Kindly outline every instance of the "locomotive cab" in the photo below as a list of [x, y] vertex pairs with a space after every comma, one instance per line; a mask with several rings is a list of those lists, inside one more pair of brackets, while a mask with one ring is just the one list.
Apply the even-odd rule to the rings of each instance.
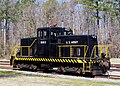
[[37, 32], [38, 45], [37, 52], [38, 50], [37, 54], [38, 56], [47, 57], [57, 57], [58, 55], [57, 54], [58, 50], [57, 50], [58, 36], [71, 35], [73, 34], [72, 30], [66, 30], [65, 28], [57, 27], [46, 27], [44, 28], [39, 28], [38, 27]]
[[45, 27], [43, 28], [38, 28], [37, 31], [37, 37], [43, 39], [47, 39], [45, 38], [49, 39], [53, 39], [61, 35], [65, 35], [63, 36], [68, 35], [73, 35], [73, 32], [70, 28], [70, 30], [65, 28], [59, 27]]

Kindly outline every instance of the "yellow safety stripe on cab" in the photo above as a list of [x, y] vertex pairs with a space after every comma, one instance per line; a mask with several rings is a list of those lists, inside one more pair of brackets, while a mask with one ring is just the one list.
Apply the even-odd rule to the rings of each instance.
[[70, 63], [85, 63], [87, 61], [83, 60], [78, 59], [80, 60], [74, 59], [69, 59], [63, 58], [65, 59], [61, 58], [63, 59], [53, 58], [39, 58], [25, 57], [16, 57], [15, 60], [19, 60], [30, 61], [37, 61], [50, 62], [58, 62], [65, 63], [63, 62]]

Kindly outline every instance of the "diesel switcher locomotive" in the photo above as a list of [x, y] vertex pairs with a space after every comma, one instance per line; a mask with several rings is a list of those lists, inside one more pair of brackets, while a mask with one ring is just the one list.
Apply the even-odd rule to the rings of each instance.
[[[89, 73], [93, 75], [98, 75], [106, 73], [110, 68], [110, 59], [108, 56], [107, 48], [102, 48], [99, 44], [98, 46], [97, 36], [93, 35], [73, 35], [73, 31], [71, 29], [67, 29], [62, 27], [45, 27], [41, 28], [38, 28], [37, 31], [37, 37], [29, 38], [25, 38], [21, 39], [21, 41], [20, 46], [16, 46], [14, 49], [14, 52], [10, 60], [10, 64], [13, 65], [13, 68], [27, 69], [34, 70], [42, 69], [44, 70], [48, 70], [52, 68], [56, 68], [58, 72], [63, 72], [61, 73], [70, 72], [76, 72], [74, 73], [84, 74]], [[106, 51], [106, 53], [102, 52], [105, 51]]]

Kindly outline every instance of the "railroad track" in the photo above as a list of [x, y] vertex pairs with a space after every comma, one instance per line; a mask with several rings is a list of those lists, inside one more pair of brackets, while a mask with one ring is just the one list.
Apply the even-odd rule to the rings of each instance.
[[12, 69], [12, 65], [11, 67], [10, 64], [9, 60], [0, 60], [0, 69]]
[[104, 75], [99, 76], [95, 76], [95, 78], [102, 78], [115, 79], [119, 79], [120, 81], [120, 64], [111, 64], [110, 72], [109, 70], [108, 73]]
[[[120, 79], [120, 64], [112, 64], [111, 67], [110, 71], [106, 74], [105, 75], [95, 76], [95, 78], [102, 78], [115, 79]], [[10, 63], [9, 60], [0, 60], [0, 69], [13, 69], [11, 65], [10, 67]], [[47, 73], [57, 74], [56, 73], [55, 71], [50, 71], [52, 70], [45, 72]], [[40, 70], [37, 72], [41, 73], [45, 71], [43, 71]], [[70, 75], [69, 73], [68, 75]], [[66, 75], [66, 74], [65, 73], [65, 75]]]
[[120, 75], [101, 75], [99, 76], [95, 76], [95, 78], [102, 78], [113, 79], [120, 80]]
[[120, 68], [120, 64], [111, 64], [111, 67]]

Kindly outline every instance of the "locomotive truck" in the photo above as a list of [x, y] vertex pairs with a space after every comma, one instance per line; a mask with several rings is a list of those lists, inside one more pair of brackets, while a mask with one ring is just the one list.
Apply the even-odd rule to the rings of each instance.
[[[37, 31], [37, 35], [36, 37], [28, 38], [22, 38], [21, 41], [20, 46], [16, 46], [14, 49], [14, 52], [12, 56], [11, 54], [10, 64], [13, 65], [13, 68], [28, 69], [32, 70], [36, 70], [41, 69], [48, 70], [52, 68], [57, 68], [57, 71], [62, 73], [69, 72], [74, 72], [80, 74], [84, 74], [89, 73], [93, 75], [98, 75], [105, 74], [110, 68], [110, 58], [106, 55], [109, 53], [103, 53], [103, 48], [99, 45], [98, 44], [97, 36], [95, 35], [74, 35], [72, 30], [62, 27], [44, 27], [42, 28], [38, 28]], [[107, 49], [106, 47], [104, 50]]]

